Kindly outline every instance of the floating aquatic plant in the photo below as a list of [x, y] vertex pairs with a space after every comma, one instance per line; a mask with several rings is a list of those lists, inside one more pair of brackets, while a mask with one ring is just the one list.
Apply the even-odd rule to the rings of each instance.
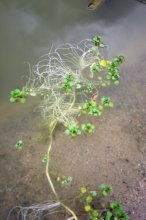
[[[35, 65], [33, 67], [28, 81], [22, 90], [18, 89], [12, 91], [11, 94], [10, 101], [24, 103], [28, 95], [40, 97], [40, 102], [38, 108], [46, 125], [48, 125], [49, 133], [48, 140], [49, 138], [49, 144], [43, 157], [41, 162], [45, 163], [45, 171], [47, 179], [57, 202], [51, 203], [48, 204], [48, 210], [52, 211], [52, 207], [56, 207], [61, 206], [65, 208], [75, 220], [79, 220], [75, 213], [66, 205], [61, 201], [52, 181], [49, 168], [50, 162], [50, 154], [52, 147], [54, 130], [59, 122], [65, 127], [65, 134], [69, 135], [73, 137], [80, 135], [84, 132], [89, 133], [93, 133], [94, 129], [94, 125], [89, 122], [86, 124], [80, 124], [77, 119], [82, 113], [92, 116], [100, 116], [106, 107], [113, 107], [110, 97], [105, 97], [100, 94], [100, 88], [110, 84], [113, 80], [115, 84], [118, 84], [120, 79], [119, 66], [124, 60], [124, 56], [118, 56], [111, 60], [105, 60], [101, 49], [106, 46], [102, 41], [100, 36], [96, 36], [91, 39], [82, 40], [79, 44], [65, 44], [53, 49], [46, 55]], [[47, 208], [47, 203], [45, 204], [32, 206], [25, 208], [20, 207], [21, 217], [25, 220], [28, 214], [32, 211], [35, 219], [35, 212], [37, 217], [41, 212], [41, 217]], [[90, 191], [88, 196], [86, 198], [85, 212], [93, 213], [91, 217], [97, 217], [97, 210], [93, 210], [90, 204], [92, 202], [93, 198], [97, 196], [97, 191]], [[64, 177], [62, 180], [62, 184], [69, 184], [70, 180]], [[84, 186], [81, 190], [82, 194], [86, 194], [87, 190]], [[108, 187], [103, 190], [104, 194], [108, 193]], [[83, 73], [86, 68], [88, 73], [88, 74]], [[102, 73], [102, 76], [98, 75]]]

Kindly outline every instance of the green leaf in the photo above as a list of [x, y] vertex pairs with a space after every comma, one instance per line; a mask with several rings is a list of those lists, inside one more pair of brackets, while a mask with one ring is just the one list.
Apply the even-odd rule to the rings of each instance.
[[92, 47], [92, 51], [95, 52], [96, 52], [97, 48], [96, 50], [96, 47]]
[[65, 131], [65, 134], [69, 135], [70, 133], [70, 132], [67, 128]]
[[95, 197], [99, 194], [95, 191], [90, 191], [90, 195], [93, 197]]
[[80, 135], [81, 134], [81, 130], [77, 130], [77, 134]]
[[16, 100], [16, 98], [12, 97], [10, 97], [10, 102], [15, 102]]
[[99, 105], [98, 108], [101, 112], [104, 108], [102, 105]]
[[26, 101], [27, 93], [24, 89], [20, 90], [18, 89], [16, 89], [10, 92], [10, 102], [15, 102], [24, 103]]
[[48, 159], [49, 159], [47, 154], [45, 154], [42, 159], [43, 164], [44, 163], [47, 163]]
[[22, 149], [24, 142], [22, 140], [18, 140], [15, 145], [16, 149]]
[[86, 198], [86, 202], [89, 203], [91, 203], [93, 199], [92, 198], [91, 196], [87, 196]]
[[21, 98], [20, 101], [20, 103], [24, 104], [26, 101], [26, 99], [25, 98]]
[[118, 80], [114, 82], [115, 85], [119, 85], [119, 81]]
[[70, 123], [65, 131], [65, 134], [70, 135], [73, 137], [77, 136], [75, 135], [80, 135], [81, 133], [81, 131], [76, 123], [72, 122], [73, 123]]
[[108, 211], [107, 210], [106, 220], [111, 220], [112, 214], [112, 212]]
[[94, 218], [96, 218], [100, 215], [99, 214], [98, 210], [93, 210], [91, 214]]
[[100, 187], [101, 191], [102, 189], [102, 194], [103, 196], [107, 196], [107, 192], [108, 193], [112, 192], [112, 187], [109, 185], [105, 184], [101, 184]]
[[77, 84], [76, 87], [78, 89], [80, 89], [82, 87], [81, 84]]
[[109, 105], [110, 108], [114, 108], [112, 107], [114, 106], [112, 102], [110, 102]]
[[102, 203], [101, 206], [104, 210], [106, 207], [105, 203]]
[[61, 176], [63, 177], [61, 177], [61, 182], [62, 186], [70, 185], [72, 181], [72, 177]]
[[106, 191], [102, 191], [102, 194], [105, 198], [107, 196], [107, 192]]
[[102, 48], [106, 47], [105, 46], [102, 42], [99, 46]]
[[82, 124], [81, 126], [82, 130], [85, 130], [86, 127], [85, 124]]
[[129, 220], [129, 216], [125, 214], [122, 220]]

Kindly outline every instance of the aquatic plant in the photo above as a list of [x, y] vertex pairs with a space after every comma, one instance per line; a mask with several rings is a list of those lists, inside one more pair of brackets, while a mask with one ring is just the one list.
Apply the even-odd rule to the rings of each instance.
[[21, 89], [23, 90], [18, 89], [14, 89], [16, 90], [11, 91], [10, 102], [17, 102], [24, 103], [26, 100], [26, 94], [25, 90]]
[[90, 123], [86, 123], [88, 124], [82, 124], [81, 126], [82, 130], [88, 133], [93, 133], [94, 129], [94, 125]]
[[66, 130], [65, 129], [65, 134], [70, 135], [73, 137], [75, 137], [77, 135], [81, 135], [81, 131], [79, 127], [76, 123], [72, 122], [68, 125], [68, 126]]
[[[48, 209], [59, 205], [65, 208], [73, 217], [76, 220], [78, 219], [75, 213], [66, 205], [61, 201], [52, 181], [49, 168], [50, 162], [50, 153], [52, 148], [53, 138], [53, 134], [58, 123], [60, 123], [65, 126], [65, 134], [70, 135], [74, 137], [83, 133], [93, 133], [94, 125], [90, 123], [80, 125], [77, 119], [81, 114], [88, 114], [95, 117], [101, 115], [104, 109], [108, 107], [113, 107], [110, 97], [101, 96], [99, 92], [100, 88], [105, 85], [107, 86], [112, 85], [112, 81], [119, 81], [120, 74], [119, 73], [119, 66], [124, 60], [123, 56], [116, 57], [112, 60], [105, 60], [102, 51], [105, 46], [100, 36], [96, 36], [92, 39], [87, 39], [82, 41], [78, 44], [67, 44], [61, 45], [55, 49], [52, 48], [48, 54], [44, 55], [40, 61], [35, 65], [33, 67], [28, 81], [22, 90], [18, 89], [11, 92], [11, 101], [23, 103], [28, 95], [40, 97], [40, 103], [38, 107], [44, 121], [48, 127], [49, 131], [48, 140], [49, 138], [49, 144], [45, 154], [42, 159], [42, 161], [46, 166], [45, 170], [46, 176], [52, 191], [54, 194], [57, 202], [48, 205]], [[44, 209], [39, 205], [35, 205], [35, 206], [20, 208], [22, 216], [24, 220], [27, 218], [27, 213], [24, 217], [24, 210], [29, 214], [29, 210], [35, 214], [40, 212], [42, 217], [43, 210], [47, 208], [47, 206], [43, 205]], [[68, 183], [68, 179], [62, 179], [64, 185]], [[104, 194], [108, 193], [108, 187], [103, 190]], [[88, 70], [88, 74], [83, 73], [85, 69]], [[89, 207], [85, 207], [87, 212]], [[102, 73], [102, 77], [98, 75]], [[92, 191], [92, 195], [96, 194]], [[89, 196], [87, 200], [89, 201]], [[117, 79], [116, 73], [118, 77]]]
[[18, 140], [15, 145], [16, 149], [20, 149], [21, 150], [23, 146], [24, 142], [22, 140]]

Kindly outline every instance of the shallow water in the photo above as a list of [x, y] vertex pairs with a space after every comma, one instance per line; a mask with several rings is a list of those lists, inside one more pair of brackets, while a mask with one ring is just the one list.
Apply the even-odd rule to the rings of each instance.
[[[146, 214], [144, 205], [146, 204], [146, 187], [145, 183], [146, 173], [145, 161], [146, 155], [146, 141], [145, 137], [146, 131], [146, 99], [145, 101], [146, 87], [146, 6], [134, 0], [111, 0], [106, 2], [100, 9], [93, 11], [87, 10], [88, 1], [66, 0], [40, 1], [34, 1], [15, 0], [11, 2], [7, 0], [0, 0], [0, 46], [1, 50], [0, 55], [0, 96], [1, 100], [0, 117], [1, 124], [0, 133], [1, 180], [0, 219], [4, 220], [10, 208], [17, 204], [37, 202], [47, 200], [48, 186], [42, 171], [44, 168], [41, 163], [40, 159], [46, 150], [47, 143], [44, 139], [47, 134], [46, 130], [36, 123], [40, 120], [32, 110], [35, 105], [31, 100], [25, 106], [11, 105], [9, 102], [9, 92], [15, 88], [23, 85], [29, 72], [28, 63], [33, 64], [37, 61], [40, 56], [48, 52], [52, 44], [57, 45], [61, 43], [75, 43], [86, 38], [90, 38], [96, 34], [101, 34], [104, 40], [109, 46], [108, 56], [120, 54], [126, 55], [126, 61], [122, 69], [121, 83], [118, 89], [112, 89], [112, 96], [116, 104], [114, 109], [97, 122], [96, 127], [96, 133], [91, 137], [80, 138], [77, 140], [64, 139], [62, 132], [57, 131], [52, 158], [52, 167], [66, 175], [71, 175], [74, 181], [71, 189], [59, 189], [63, 199], [69, 198], [75, 195], [80, 187], [86, 183], [90, 186], [94, 186], [104, 181], [113, 185], [115, 189], [115, 196], [121, 199], [125, 205], [125, 209], [131, 213], [132, 219], [137, 220], [142, 220], [146, 219]], [[23, 154], [14, 150], [15, 141], [22, 138], [25, 140], [28, 149], [24, 149]], [[64, 219], [61, 215], [60, 219]]]

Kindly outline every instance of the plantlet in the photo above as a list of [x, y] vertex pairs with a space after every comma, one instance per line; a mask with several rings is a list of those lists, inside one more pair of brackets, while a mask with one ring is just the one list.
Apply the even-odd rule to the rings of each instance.
[[63, 186], [70, 185], [72, 181], [72, 179], [73, 178], [69, 177], [62, 176], [61, 181], [61, 185]]
[[84, 91], [85, 93], [89, 93], [88, 94], [93, 92], [94, 88], [92, 84], [88, 84], [90, 85], [87, 85], [85, 90]]
[[[72, 92], [74, 83], [73, 79], [73, 75], [70, 73], [66, 74], [66, 76], [64, 82], [64, 87], [63, 85], [65, 92], [69, 93], [67, 92]], [[78, 87], [79, 89], [80, 85], [79, 83], [77, 87]]]
[[48, 159], [48, 158], [47, 154], [45, 154], [42, 159], [43, 164], [44, 163], [47, 163]]
[[80, 106], [79, 109], [80, 109], [82, 113], [87, 114], [89, 114], [95, 116], [100, 116], [102, 112], [97, 108], [97, 103], [95, 101], [91, 100], [89, 101], [87, 101]]
[[111, 102], [109, 97], [102, 97], [101, 100], [103, 106], [106, 107], [113, 107], [113, 103]]
[[65, 131], [65, 134], [70, 135], [73, 137], [75, 137], [77, 135], [81, 135], [81, 130], [80, 130], [78, 125], [77, 124], [73, 122], [74, 123], [70, 123]]
[[77, 89], [81, 89], [82, 87], [82, 85], [78, 83], [76, 86]]
[[81, 126], [82, 130], [88, 133], [93, 133], [94, 129], [94, 125], [90, 123], [86, 123], [88, 124], [82, 124]]
[[30, 88], [24, 87], [26, 88], [21, 89], [23, 90], [17, 89], [16, 89], [10, 92], [10, 102], [15, 103], [13, 102], [18, 102], [23, 104], [24, 103], [25, 103], [27, 96], [30, 95], [35, 96], [35, 94], [34, 94], [32, 89]]
[[112, 191], [112, 187], [108, 185], [104, 184], [101, 184], [100, 187], [101, 191], [102, 189], [102, 194], [103, 196], [107, 196], [109, 192], [110, 194]]
[[23, 146], [24, 142], [22, 140], [18, 140], [15, 145], [16, 149], [21, 150]]
[[100, 66], [95, 63], [94, 63], [90, 66], [90, 70], [92, 73], [96, 73], [101, 71], [102, 70], [101, 66]]
[[115, 57], [113, 60], [113, 61], [108, 64], [108, 72], [106, 76], [107, 79], [114, 81], [114, 84], [117, 85], [119, 84], [119, 80], [120, 76], [119, 71], [119, 65], [123, 63], [125, 60], [126, 59], [122, 56], [117, 56], [119, 57]]
[[60, 182], [62, 186], [70, 185], [72, 181], [72, 177], [68, 176], [70, 177], [62, 176], [57, 176], [57, 180], [56, 178], [57, 182]]
[[123, 56], [116, 56], [118, 57], [114, 58], [114, 62], [118, 65], [122, 64], [125, 60], [125, 57]]
[[98, 35], [93, 37], [93, 44], [94, 42], [95, 46], [98, 46], [100, 48], [104, 48], [105, 46], [103, 42], [101, 40], [101, 36]]
[[16, 102], [25, 103], [26, 99], [26, 94], [24, 90], [14, 89], [16, 90], [11, 91], [10, 96], [10, 102]]

